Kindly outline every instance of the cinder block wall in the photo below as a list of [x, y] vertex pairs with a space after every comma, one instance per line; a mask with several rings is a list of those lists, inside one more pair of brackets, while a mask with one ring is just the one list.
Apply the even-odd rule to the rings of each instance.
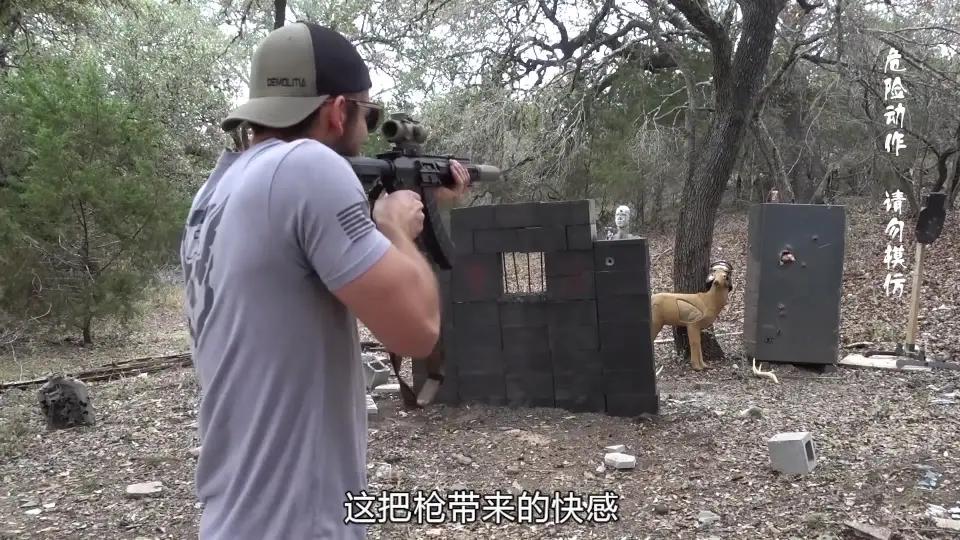
[[[457, 250], [453, 271], [439, 273], [444, 303], [442, 344], [445, 352], [445, 380], [436, 402], [452, 405], [479, 403], [517, 407], [556, 407], [575, 412], [603, 412], [617, 417], [659, 412], [650, 327], [649, 249], [646, 239], [596, 241], [595, 208], [592, 200], [481, 206], [452, 210], [450, 233]], [[519, 296], [504, 294], [503, 253], [543, 253], [546, 293]], [[419, 388], [426, 376], [421, 363], [414, 362], [414, 387]]]

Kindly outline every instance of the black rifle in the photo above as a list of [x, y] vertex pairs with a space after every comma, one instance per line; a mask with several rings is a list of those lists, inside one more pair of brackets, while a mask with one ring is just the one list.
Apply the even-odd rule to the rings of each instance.
[[500, 170], [492, 165], [473, 164], [467, 159], [450, 156], [423, 155], [420, 148], [428, 136], [427, 131], [420, 123], [403, 113], [394, 114], [384, 123], [380, 131], [393, 146], [389, 152], [378, 154], [376, 158], [352, 157], [348, 159], [368, 194], [371, 209], [383, 192], [389, 193], [404, 189], [416, 191], [421, 197], [424, 207], [424, 229], [419, 239], [422, 248], [440, 269], [445, 270], [452, 268], [453, 256], [453, 244], [442, 222], [432, 190], [441, 187], [454, 187], [455, 183], [449, 167], [451, 158], [463, 164], [469, 173], [471, 183], [500, 180]]
[[[463, 164], [469, 173], [471, 183], [500, 180], [500, 169], [489, 165], [474, 164], [466, 159], [449, 156], [422, 155], [420, 148], [428, 136], [425, 128], [406, 114], [398, 113], [391, 116], [382, 126], [381, 132], [392, 145], [391, 150], [374, 158], [352, 157], [348, 159], [367, 192], [371, 210], [382, 193], [406, 189], [416, 191], [421, 197], [424, 208], [424, 229], [418, 240], [419, 247], [426, 252], [440, 270], [452, 269], [453, 255], [453, 244], [444, 226], [432, 190], [441, 187], [454, 187], [455, 183], [449, 165], [450, 160], [454, 159]], [[400, 375], [401, 358], [390, 352], [390, 362], [400, 387], [403, 402], [410, 407], [424, 407], [432, 402], [444, 380], [443, 362], [444, 356], [442, 344], [438, 343], [433, 352], [424, 359], [427, 378], [417, 395]]]

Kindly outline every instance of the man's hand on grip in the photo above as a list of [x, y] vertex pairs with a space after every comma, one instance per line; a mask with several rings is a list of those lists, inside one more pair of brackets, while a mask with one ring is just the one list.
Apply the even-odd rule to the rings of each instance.
[[373, 220], [383, 232], [395, 232], [414, 240], [422, 232], [424, 219], [423, 206], [420, 196], [416, 192], [408, 190], [398, 190], [384, 196], [375, 203], [373, 210]]

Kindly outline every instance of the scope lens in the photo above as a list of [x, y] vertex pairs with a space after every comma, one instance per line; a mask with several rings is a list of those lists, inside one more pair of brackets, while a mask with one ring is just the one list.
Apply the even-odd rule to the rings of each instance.
[[384, 136], [388, 138], [392, 138], [396, 136], [399, 128], [399, 124], [394, 121], [386, 121], [382, 126], [381, 130]]

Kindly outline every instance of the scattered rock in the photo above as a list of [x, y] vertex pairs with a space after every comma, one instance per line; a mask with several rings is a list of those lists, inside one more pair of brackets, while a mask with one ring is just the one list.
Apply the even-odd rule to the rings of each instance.
[[643, 423], [643, 422], [648, 423], [653, 423], [657, 421], [657, 416], [650, 413], [642, 413], [634, 419], [637, 421]]
[[162, 491], [163, 486], [161, 481], [154, 481], [150, 482], [140, 483], [128, 485], [126, 489], [126, 495], [130, 498], [140, 498], [150, 496], [158, 496]]
[[27, 510], [25, 512], [26, 515], [33, 515], [31, 516], [39, 515], [42, 511], [42, 510], [38, 508], [35, 508]]
[[94, 411], [86, 385], [81, 380], [54, 375], [37, 390], [37, 398], [42, 414], [46, 420], [48, 430], [63, 429], [80, 426], [94, 426]]
[[865, 537], [871, 540], [891, 540], [893, 537], [893, 532], [887, 528], [851, 521], [845, 521], [844, 525], [857, 533], [862, 537]]
[[616, 445], [613, 445], [605, 447], [605, 451], [608, 453], [623, 453], [626, 449], [625, 445], [620, 444]]
[[929, 466], [921, 466], [921, 468], [926, 469], [924, 475], [918, 483], [918, 488], [925, 490], [932, 490], [938, 487], [941, 474], [930, 469]]
[[654, 512], [658, 515], [667, 515], [670, 511], [668, 506], [664, 504], [660, 503], [661, 504], [656, 504], [654, 507]]
[[939, 528], [943, 529], [960, 531], [960, 520], [953, 519], [939, 518], [935, 518], [935, 525]]
[[607, 466], [622, 470], [635, 468], [636, 464], [636, 458], [631, 455], [617, 452], [605, 454], [604, 461]]
[[469, 466], [473, 463], [472, 459], [462, 454], [453, 454], [454, 460], [461, 465], [465, 466]]
[[383, 384], [378, 386], [374, 389], [374, 393], [380, 395], [391, 394], [395, 394], [400, 392], [400, 385], [397, 383], [389, 383], [387, 384]]
[[189, 450], [189, 455], [194, 458], [198, 458], [200, 454], [201, 448], [200, 446], [193, 448]]
[[550, 444], [550, 439], [543, 435], [515, 428], [511, 428], [504, 431], [504, 433], [515, 437], [525, 443], [537, 446], [544, 446]]
[[702, 525], [707, 526], [711, 525], [721, 519], [720, 516], [708, 510], [701, 510], [697, 517], [698, 522]]
[[375, 471], [374, 475], [377, 479], [388, 482], [395, 483], [402, 479], [404, 475], [403, 471], [398, 467], [386, 463], [380, 465]]
[[743, 417], [756, 418], [761, 418], [763, 415], [763, 411], [760, 407], [752, 406], [739, 412], [739, 416]]

